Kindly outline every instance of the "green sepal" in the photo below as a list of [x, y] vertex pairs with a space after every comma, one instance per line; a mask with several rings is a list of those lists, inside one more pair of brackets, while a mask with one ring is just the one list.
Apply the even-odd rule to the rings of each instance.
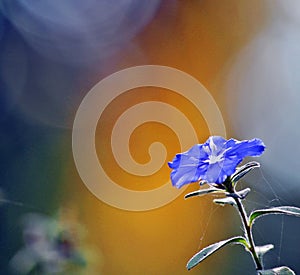
[[261, 275], [295, 275], [296, 273], [288, 267], [286, 266], [280, 266], [282, 267], [278, 267], [271, 269], [258, 271], [258, 274]]
[[251, 213], [249, 217], [249, 222], [250, 226], [253, 224], [254, 220], [261, 216], [273, 214], [282, 214], [289, 215], [293, 216], [300, 217], [300, 208], [295, 207], [291, 206], [282, 206], [278, 207], [275, 207], [267, 209], [262, 209], [256, 210]]
[[229, 239], [218, 242], [208, 246], [209, 247], [204, 248], [193, 256], [188, 262], [186, 267], [187, 267], [188, 271], [197, 265], [209, 256], [226, 245], [235, 243], [236, 244], [240, 244], [249, 249], [249, 245], [245, 238], [241, 236], [237, 236], [239, 237], [234, 237]]
[[235, 200], [231, 197], [224, 197], [226, 198], [214, 199], [213, 202], [222, 206], [229, 205], [235, 206], [236, 204]]
[[231, 182], [235, 185], [238, 181], [248, 173], [255, 168], [261, 167], [259, 163], [255, 161], [251, 161], [240, 167], [238, 167], [234, 174], [232, 174], [230, 178]]
[[251, 190], [250, 188], [245, 188], [247, 189], [244, 189], [240, 191], [232, 193], [226, 193], [226, 196], [234, 198], [245, 199], [247, 195], [248, 195]]
[[186, 194], [184, 197], [186, 199], [192, 197], [205, 195], [211, 193], [224, 193], [225, 191], [221, 189], [216, 189], [218, 188], [210, 187], [212, 188], [202, 189]]

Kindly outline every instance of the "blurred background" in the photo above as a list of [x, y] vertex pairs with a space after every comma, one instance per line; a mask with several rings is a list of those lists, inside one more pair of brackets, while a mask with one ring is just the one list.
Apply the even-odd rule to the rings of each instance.
[[[184, 266], [190, 257], [204, 246], [242, 233], [238, 216], [232, 208], [213, 205], [211, 196], [196, 198], [185, 201], [182, 194], [169, 204], [153, 210], [138, 212], [121, 210], [108, 205], [98, 199], [86, 188], [76, 169], [72, 154], [72, 126], [77, 109], [84, 97], [94, 85], [110, 74], [132, 66], [153, 64], [173, 67], [189, 74], [201, 82], [209, 91], [218, 105], [224, 120], [228, 138], [244, 139], [261, 138], [267, 146], [266, 152], [259, 160], [262, 167], [244, 179], [240, 187], [250, 187], [252, 191], [246, 203], [247, 211], [262, 207], [286, 205], [300, 206], [299, 146], [300, 94], [300, 3], [296, 0], [254, 0], [250, 1], [228, 0], [200, 0], [186, 1], [174, 0], [70, 1], [19, 1], [1, 0], [0, 6], [0, 128], [1, 167], [0, 200], [0, 274], [162, 274], [188, 274]], [[197, 133], [199, 142], [204, 142], [210, 134], [203, 115], [194, 108], [192, 103], [172, 91], [146, 87], [127, 91], [109, 104], [99, 120], [96, 136], [97, 155], [108, 175], [120, 185], [133, 190], [147, 190], [161, 186], [168, 180], [170, 171], [166, 164], [181, 149], [173, 129], [154, 122], [142, 125], [133, 132], [129, 146], [133, 156], [139, 163], [146, 163], [149, 157], [147, 149], [153, 141], [163, 142], [167, 151], [165, 165], [151, 177], [132, 176], [122, 170], [115, 161], [109, 148], [111, 129], [121, 112], [140, 102], [151, 100], [164, 102], [173, 105], [188, 116]], [[276, 247], [264, 257], [267, 268], [286, 265], [300, 273], [300, 242], [300, 221], [293, 217], [269, 216], [255, 222], [254, 236], [258, 245], [273, 243]], [[241, 247], [225, 247], [188, 273], [190, 274], [255, 274], [255, 268], [249, 255]], [[185, 192], [196, 190], [198, 184], [192, 184]]]

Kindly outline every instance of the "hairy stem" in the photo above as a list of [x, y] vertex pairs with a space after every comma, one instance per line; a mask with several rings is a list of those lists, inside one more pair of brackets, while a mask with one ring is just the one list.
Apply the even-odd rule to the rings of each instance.
[[235, 201], [237, 205], [238, 211], [240, 215], [243, 225], [245, 232], [245, 234], [250, 246], [249, 250], [252, 255], [254, 261], [256, 265], [256, 270], [262, 270], [263, 268], [258, 256], [255, 250], [255, 246], [251, 230], [246, 212], [244, 207], [240, 199], [238, 198], [234, 198]]

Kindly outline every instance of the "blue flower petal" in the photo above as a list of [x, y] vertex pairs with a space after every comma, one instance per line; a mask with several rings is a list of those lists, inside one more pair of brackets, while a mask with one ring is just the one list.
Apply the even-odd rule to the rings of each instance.
[[238, 141], [234, 139], [230, 139], [226, 144], [226, 147], [230, 150], [226, 151], [225, 158], [226, 158], [230, 156], [235, 156], [241, 159], [242, 159], [248, 156], [259, 156], [264, 152], [265, 148], [265, 146], [263, 142], [259, 139], [256, 138], [251, 140]]
[[178, 188], [180, 188], [184, 185], [190, 183], [195, 182], [199, 180], [199, 173], [197, 169], [193, 169], [187, 170], [181, 169], [179, 170], [173, 170], [171, 174], [171, 177], [172, 185]]
[[219, 164], [221, 163], [215, 163], [208, 166], [205, 176], [204, 175], [203, 180], [207, 181], [209, 183], [223, 183], [227, 177], [227, 175], [222, 168], [223, 167]]
[[[225, 174], [228, 176], [232, 175], [235, 171], [237, 166], [243, 159], [234, 155], [230, 156], [227, 156], [224, 160], [222, 164], [222, 168]], [[221, 182], [216, 182], [219, 183], [223, 183]]]
[[207, 153], [202, 149], [202, 145], [199, 144], [192, 147], [189, 151], [176, 155], [172, 162], [169, 162], [168, 164], [170, 168], [174, 169], [171, 174], [172, 184], [178, 188], [182, 187], [185, 184], [197, 181], [199, 180], [201, 174], [205, 173], [207, 164], [203, 164], [200, 159], [207, 159]]
[[202, 145], [204, 146], [208, 149], [210, 153], [218, 154], [219, 153], [224, 149], [226, 144], [227, 140], [222, 137], [218, 136], [212, 136]]
[[176, 187], [179, 188], [188, 183], [199, 181], [200, 179], [212, 183], [222, 184], [226, 179], [226, 178], [234, 173], [238, 164], [247, 156], [259, 156], [265, 151], [265, 146], [260, 139], [256, 139], [239, 141], [234, 139], [227, 140], [219, 136], [212, 136], [203, 144], [198, 144], [194, 146], [186, 152], [176, 155], [172, 162], [167, 163], [172, 170], [171, 175], [172, 184]]

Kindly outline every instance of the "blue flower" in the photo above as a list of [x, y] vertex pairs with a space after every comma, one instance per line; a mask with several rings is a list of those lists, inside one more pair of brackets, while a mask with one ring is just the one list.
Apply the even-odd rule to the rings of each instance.
[[259, 139], [255, 138], [255, 139], [239, 141], [235, 139], [231, 139], [227, 140], [219, 136], [212, 136], [203, 144], [198, 144], [194, 146], [186, 152], [178, 154], [174, 157], [173, 161], [168, 163], [169, 167], [174, 170], [171, 173], [171, 178], [173, 186], [179, 188], [186, 184], [203, 180], [209, 183], [222, 184], [226, 179], [226, 178], [234, 173], [238, 164], [247, 156], [260, 156], [265, 149], [264, 143]]
[[[35, 213], [29, 213], [24, 216], [24, 226], [23, 233], [24, 245], [13, 257], [10, 261], [11, 268], [18, 274], [46, 274], [70, 274], [68, 270], [76, 266], [84, 266], [85, 262], [78, 241], [79, 224], [74, 221], [74, 225], [66, 220], [60, 221], [44, 215]], [[36, 271], [40, 269], [40, 273]]]

